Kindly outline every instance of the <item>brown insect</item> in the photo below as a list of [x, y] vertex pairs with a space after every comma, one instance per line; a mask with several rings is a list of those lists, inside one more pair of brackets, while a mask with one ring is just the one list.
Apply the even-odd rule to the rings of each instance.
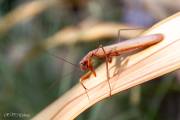
[[162, 34], [154, 34], [152, 35], [144, 36], [133, 39], [125, 40], [127, 41], [122, 42], [107, 46], [103, 47], [101, 44], [98, 48], [91, 51], [87, 53], [87, 55], [83, 57], [79, 64], [80, 64], [80, 66], [81, 70], [86, 71], [84, 70], [89, 70], [88, 74], [85, 75], [81, 77], [80, 82], [82, 86], [86, 89], [88, 89], [84, 86], [83, 81], [88, 79], [91, 75], [92, 73], [96, 78], [96, 73], [92, 63], [92, 60], [94, 57], [101, 58], [105, 59], [106, 65], [107, 79], [110, 91], [110, 97], [111, 95], [111, 87], [109, 79], [110, 79], [108, 69], [108, 63], [111, 63], [112, 59], [112, 57], [121, 55], [125, 53], [132, 52], [132, 51], [144, 48], [146, 48], [159, 42], [163, 40], [163, 38], [164, 38]]

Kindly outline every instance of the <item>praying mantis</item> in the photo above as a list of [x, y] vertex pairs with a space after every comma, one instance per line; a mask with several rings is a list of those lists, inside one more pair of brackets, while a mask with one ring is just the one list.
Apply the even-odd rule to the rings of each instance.
[[[83, 83], [86, 80], [93, 74], [95, 78], [97, 76], [92, 61], [93, 57], [94, 58], [104, 59], [106, 64], [106, 70], [107, 80], [109, 88], [109, 96], [113, 95], [111, 93], [112, 89], [109, 81], [110, 77], [108, 69], [109, 68], [108, 64], [111, 63], [112, 59], [112, 57], [119, 56], [123, 54], [124, 54], [138, 50], [143, 49], [158, 43], [164, 39], [164, 36], [161, 34], [153, 34], [151, 35], [143, 36], [132, 39], [126, 40], [125, 41], [110, 45], [106, 46], [99, 45], [99, 47], [95, 49], [90, 51], [80, 60], [79, 65], [80, 69], [83, 71], [88, 71], [87, 74], [83, 75], [80, 79], [80, 83], [85, 90], [88, 97], [89, 98], [88, 94], [87, 93], [87, 89]], [[78, 67], [77, 65], [72, 63], [61, 57], [51, 54], [52, 55], [57, 58], [66, 62], [76, 67], [76, 68]], [[120, 38], [120, 30], [122, 30], [121, 28], [118, 32], [118, 38]], [[134, 29], [123, 29], [126, 30], [136, 30]]]
[[81, 77], [80, 82], [82, 86], [83, 86], [86, 91], [87, 89], [83, 83], [83, 81], [87, 80], [91, 75], [92, 74], [93, 74], [95, 78], [97, 76], [94, 68], [92, 63], [92, 59], [95, 57], [103, 59], [105, 59], [106, 65], [107, 80], [109, 87], [109, 94], [111, 97], [111, 92], [112, 90], [109, 79], [110, 79], [110, 77], [108, 69], [108, 63], [111, 63], [112, 59], [112, 57], [119, 56], [126, 53], [131, 52], [135, 50], [136, 50], [149, 47], [150, 46], [158, 43], [164, 39], [164, 36], [161, 34], [151, 34], [153, 35], [144, 36], [133, 39], [125, 40], [127, 41], [117, 43], [112, 45], [104, 46], [100, 45], [98, 48], [91, 51], [86, 54], [82, 59], [79, 64], [81, 69], [81, 70], [86, 71], [84, 70], [89, 70], [90, 72]]

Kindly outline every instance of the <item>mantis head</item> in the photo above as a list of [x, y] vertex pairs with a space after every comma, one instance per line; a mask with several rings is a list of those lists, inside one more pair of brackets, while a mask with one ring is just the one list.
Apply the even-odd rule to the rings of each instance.
[[95, 77], [96, 75], [95, 71], [90, 60], [89, 59], [87, 60], [83, 60], [80, 62], [80, 66], [81, 70], [85, 71], [86, 70], [90, 70], [93, 74]]
[[89, 68], [90, 63], [91, 64], [89, 60], [83, 60], [85, 61], [81, 61], [80, 64], [80, 69], [83, 71], [90, 69]]

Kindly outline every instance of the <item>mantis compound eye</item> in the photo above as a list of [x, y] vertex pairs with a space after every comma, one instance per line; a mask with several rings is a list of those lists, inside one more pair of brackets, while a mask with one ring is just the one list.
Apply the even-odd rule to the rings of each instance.
[[88, 68], [87, 61], [80, 63], [80, 66], [81, 70], [87, 70]]

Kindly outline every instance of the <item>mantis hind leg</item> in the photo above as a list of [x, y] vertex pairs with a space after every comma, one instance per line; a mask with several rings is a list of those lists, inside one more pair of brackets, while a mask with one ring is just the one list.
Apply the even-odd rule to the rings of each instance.
[[127, 31], [131, 30], [135, 30], [142, 29], [142, 30], [146, 28], [140, 27], [138, 28], [127, 28], [119, 29], [118, 32], [118, 36], [117, 36], [119, 43], [121, 40], [121, 33], [120, 35], [121, 31], [125, 31], [129, 30]]
[[109, 87], [110, 93], [110, 97], [112, 94], [111, 93], [112, 89], [110, 83], [110, 77], [108, 69], [109, 70], [108, 62], [111, 60], [107, 57], [109, 56], [107, 55], [105, 50], [102, 45], [100, 45], [100, 49], [101, 47], [103, 51], [105, 56], [106, 62], [105, 60], [106, 64], [106, 67], [107, 79]]

